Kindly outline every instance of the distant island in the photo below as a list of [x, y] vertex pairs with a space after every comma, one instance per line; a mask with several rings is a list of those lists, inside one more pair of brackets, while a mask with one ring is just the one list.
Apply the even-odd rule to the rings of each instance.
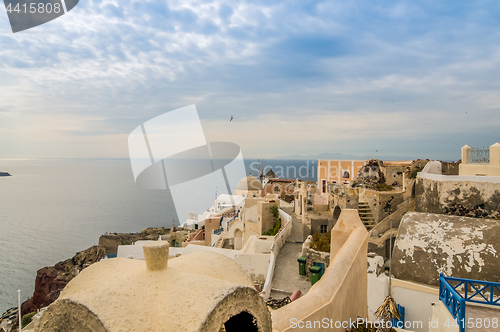
[[12, 175], [7, 172], [0, 172], [0, 177], [10, 176]]
[[376, 152], [370, 154], [362, 155], [355, 155], [339, 153], [329, 153], [315, 154], [303, 155], [297, 154], [282, 156], [275, 156], [274, 159], [299, 160], [315, 160], [319, 159], [346, 160], [365, 160], [376, 159], [389, 161], [396, 160], [414, 160], [414, 158], [407, 156], [393, 155], [379, 154], [377, 150]]

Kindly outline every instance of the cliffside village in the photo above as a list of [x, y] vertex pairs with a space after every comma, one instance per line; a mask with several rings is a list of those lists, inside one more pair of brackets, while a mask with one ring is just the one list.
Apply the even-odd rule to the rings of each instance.
[[[38, 271], [34, 296], [22, 305], [23, 331], [284, 331], [298, 330], [319, 331], [390, 331], [500, 331], [500, 265], [498, 261], [500, 226], [500, 143], [485, 149], [463, 147], [461, 161], [452, 163], [426, 160], [400, 161], [360, 160], [318, 160], [317, 182], [278, 178], [270, 171], [259, 179], [250, 175], [239, 182], [232, 195], [220, 195], [203, 214], [190, 214], [181, 227], [149, 229], [137, 234], [105, 234], [99, 240], [99, 246], [92, 247], [68, 260]], [[0, 331], [16, 330], [17, 319], [14, 309], [4, 315]]]

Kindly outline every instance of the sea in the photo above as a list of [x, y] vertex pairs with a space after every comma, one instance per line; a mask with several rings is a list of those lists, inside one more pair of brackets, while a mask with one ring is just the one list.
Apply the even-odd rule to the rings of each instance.
[[[148, 227], [171, 227], [175, 223], [184, 222], [187, 216], [178, 218], [169, 190], [143, 189], [136, 185], [129, 159], [42, 159], [10, 160], [0, 159], [0, 172], [10, 172], [11, 177], [0, 177], [0, 313], [17, 304], [17, 291], [21, 290], [22, 302], [32, 296], [37, 270], [74, 256], [77, 252], [97, 244], [100, 235], [110, 232], [139, 232]], [[256, 176], [271, 169], [281, 178], [289, 178], [316, 181], [316, 160], [246, 159], [245, 166], [247, 173]], [[192, 201], [192, 213], [201, 213], [209, 207], [192, 200], [187, 195], [185, 201]], [[218, 188], [214, 187], [213, 199], [217, 194]]]

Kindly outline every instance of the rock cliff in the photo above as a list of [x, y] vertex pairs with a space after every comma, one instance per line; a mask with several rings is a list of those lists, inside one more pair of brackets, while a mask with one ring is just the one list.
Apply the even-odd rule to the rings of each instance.
[[130, 245], [137, 241], [142, 240], [157, 240], [160, 235], [168, 234], [170, 231], [169, 229], [162, 227], [157, 228], [148, 228], [143, 230], [139, 233], [109, 233], [102, 235], [99, 239], [99, 246], [105, 248], [105, 254], [116, 254], [119, 245]]
[[53, 266], [49, 267], [45, 267], [37, 271], [35, 283], [35, 289], [32, 297], [23, 303], [21, 309], [23, 315], [37, 310], [48, 305], [57, 299], [60, 293], [67, 283], [77, 275], [80, 271], [103, 258], [105, 254], [103, 247], [98, 246], [94, 246], [77, 253], [74, 257], [60, 262]]

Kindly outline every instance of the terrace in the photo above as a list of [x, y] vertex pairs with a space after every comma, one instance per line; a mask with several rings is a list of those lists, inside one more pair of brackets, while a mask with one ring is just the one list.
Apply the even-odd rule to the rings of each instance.
[[448, 310], [454, 321], [450, 325], [460, 332], [472, 332], [476, 331], [489, 332], [498, 331], [500, 319], [500, 283], [466, 279], [447, 277], [440, 274], [439, 298]]

